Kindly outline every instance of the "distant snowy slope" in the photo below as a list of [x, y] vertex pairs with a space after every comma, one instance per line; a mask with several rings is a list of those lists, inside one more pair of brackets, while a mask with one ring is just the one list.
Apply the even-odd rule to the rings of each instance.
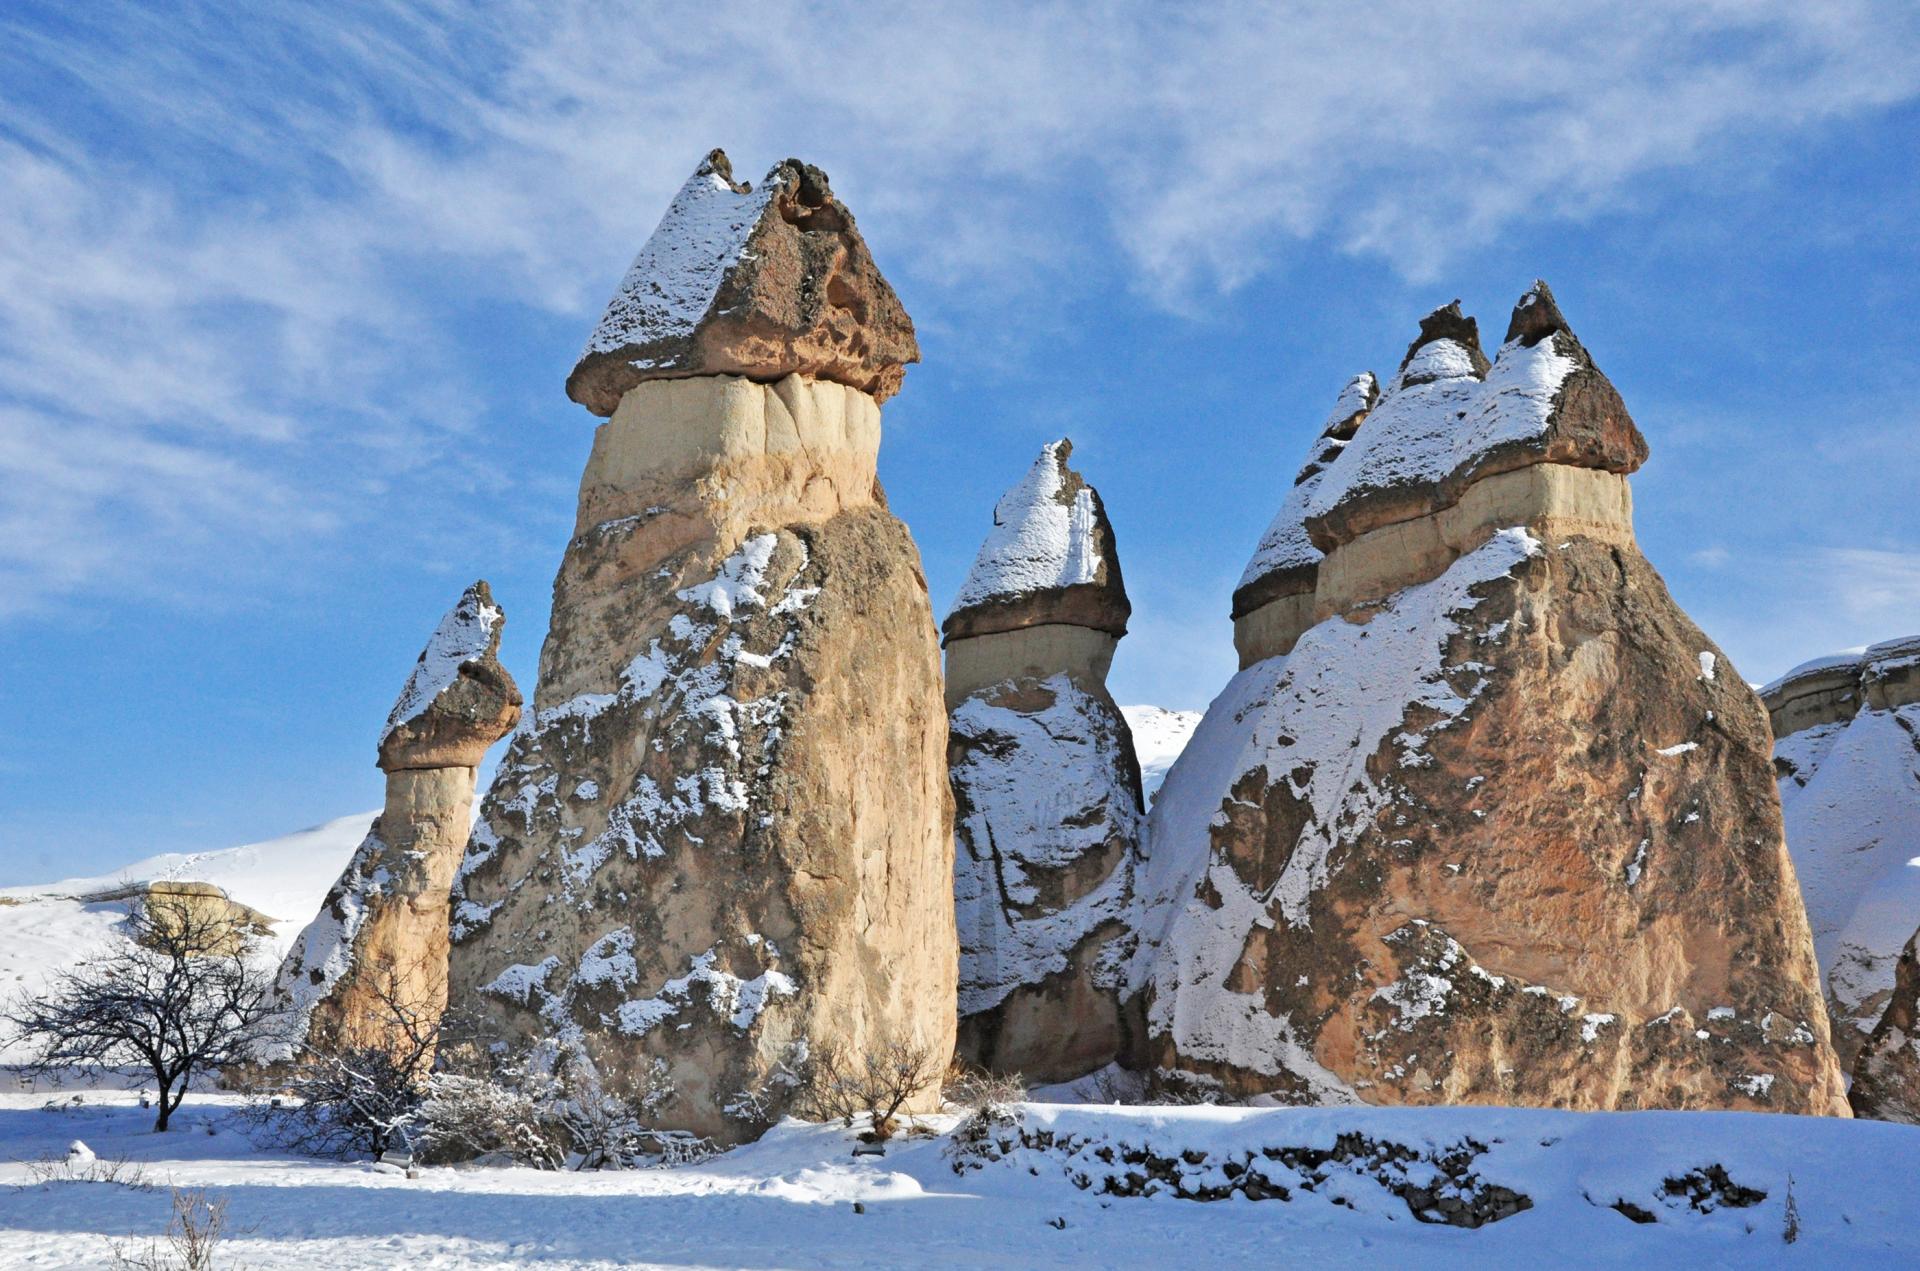
[[[368, 812], [340, 818], [276, 839], [219, 850], [153, 856], [100, 876], [0, 889], [0, 998], [35, 989], [56, 971], [117, 938], [129, 906], [126, 900], [88, 902], [82, 898], [128, 884], [161, 880], [207, 882], [223, 888], [234, 900], [276, 919], [268, 943], [275, 958], [317, 912], [326, 892], [366, 833], [376, 813]], [[0, 1062], [11, 1062], [13, 1055], [0, 1051]]]
[[1136, 752], [1141, 768], [1143, 792], [1150, 805], [1168, 770], [1185, 747], [1203, 716], [1199, 711], [1176, 711], [1150, 705], [1133, 705], [1120, 708], [1132, 732]]

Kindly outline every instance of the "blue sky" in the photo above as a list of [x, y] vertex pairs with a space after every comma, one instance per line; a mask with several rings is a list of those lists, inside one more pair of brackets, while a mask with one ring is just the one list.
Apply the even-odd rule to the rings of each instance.
[[1136, 617], [1112, 676], [1120, 700], [1201, 708], [1231, 671], [1228, 593], [1338, 387], [1356, 370], [1391, 371], [1423, 312], [1458, 295], [1496, 339], [1512, 302], [1538, 274], [1625, 397], [1653, 450], [1635, 485], [1640, 541], [1680, 601], [1754, 681], [1818, 653], [1920, 630], [1920, 412], [1913, 387], [1920, 322], [1920, 13], [1905, 3], [1569, 4], [1451, 13], [1424, 3], [1215, 6], [1199, 17], [1157, 6], [514, 5], [42, 5], [15, 1], [0, 19], [0, 884], [102, 871], [145, 854], [261, 839], [380, 801], [376, 733], [427, 632], [469, 580], [487, 576], [509, 614], [504, 658], [528, 689], [594, 421], [561, 388], [597, 312], [679, 182], [714, 144], [752, 176], [792, 153], [826, 168], [919, 325], [924, 359], [887, 410], [881, 477], [922, 550], [938, 610], [954, 595], [1001, 491], [1048, 438], [1067, 434], [1114, 518]]

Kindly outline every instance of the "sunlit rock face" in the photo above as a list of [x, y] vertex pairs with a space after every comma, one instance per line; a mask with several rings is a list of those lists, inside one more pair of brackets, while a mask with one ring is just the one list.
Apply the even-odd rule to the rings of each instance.
[[1122, 1004], [1126, 966], [1136, 949], [1130, 921], [1142, 818], [1140, 774], [1128, 724], [1106, 688], [1106, 674], [1130, 612], [1113, 532], [1098, 494], [1068, 463], [1072, 444], [1064, 439], [1046, 445], [1028, 473], [997, 503], [993, 526], [945, 623], [950, 724], [949, 763], [956, 808], [955, 897], [959, 936], [959, 1055], [969, 1063], [1042, 1081], [1067, 1079], [1136, 1054], [1142, 1039], [1139, 1018]]
[[383, 811], [308, 925], [293, 944], [277, 976], [276, 993], [286, 1010], [285, 1035], [266, 1058], [293, 1059], [303, 1047], [411, 1046], [406, 1028], [429, 1026], [446, 1007], [450, 886], [468, 843], [478, 768], [488, 748], [515, 727], [521, 717], [522, 695], [497, 657], [505, 617], [484, 580], [469, 587], [428, 640], [394, 707], [379, 742], [379, 764], [388, 778]]
[[1842, 1115], [1847, 1107], [1822, 1005], [1808, 924], [1783, 838], [1765, 714], [1754, 694], [1674, 602], [1634, 542], [1626, 477], [1647, 453], [1636, 426], [1541, 284], [1517, 304], [1504, 342], [1490, 361], [1457, 305], [1430, 314], [1392, 380], [1374, 397], [1363, 379], [1322, 436], [1235, 598], [1244, 667], [1215, 701], [1159, 792], [1150, 815], [1132, 984], [1143, 997], [1154, 1064], [1231, 1095], [1299, 1102], [1506, 1103], [1588, 1108], [1754, 1108]]
[[[876, 396], [898, 385], [912, 330], [876, 272], [865, 278], [868, 300], [824, 318], [837, 350], [864, 349], [863, 375], [787, 355], [807, 343], [731, 341], [721, 359], [712, 333], [738, 318], [726, 296], [750, 295], [753, 313], [807, 314], [821, 261], [871, 261], [818, 170], [781, 164], [757, 194], [732, 187], [722, 159], [710, 159], [692, 179], [737, 225], [711, 235], [677, 202], [641, 256], [659, 276], [628, 276], [569, 385], [577, 400], [609, 409], [582, 480], [575, 535], [560, 567], [532, 716], [514, 737], [488, 796], [454, 895], [452, 997], [496, 1036], [582, 1049], [609, 1081], [662, 1064], [674, 1087], [661, 1124], [732, 1143], [753, 1137], [784, 1114], [808, 1055], [827, 1045], [859, 1054], [896, 1040], [950, 1055], [956, 1026], [952, 827], [938, 643], [917, 551], [904, 526], [888, 512], [875, 472], [882, 420]], [[632, 329], [648, 295], [685, 293], [697, 320], [667, 344], [636, 339], [619, 354], [636, 374], [608, 370], [607, 331]], [[800, 254], [792, 271], [761, 252], [768, 236], [809, 233], [779, 210], [790, 194], [837, 248]], [[638, 362], [672, 360], [670, 376]]]

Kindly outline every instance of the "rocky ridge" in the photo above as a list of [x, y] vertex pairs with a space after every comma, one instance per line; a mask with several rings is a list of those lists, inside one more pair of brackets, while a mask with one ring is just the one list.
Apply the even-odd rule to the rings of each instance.
[[[1394, 377], [1342, 447], [1316, 441], [1299, 523], [1314, 550], [1312, 624], [1248, 663], [1213, 703], [1150, 813], [1134, 986], [1144, 995], [1155, 1063], [1233, 1096], [1268, 1095], [1286, 1102], [1495, 1102], [1587, 1108], [1726, 1107], [1845, 1113], [1805, 921], [1767, 767], [1768, 732], [1757, 699], [1675, 604], [1634, 543], [1626, 477], [1647, 453], [1637, 428], [1541, 283], [1516, 304], [1504, 343], [1490, 362], [1457, 304], [1429, 315]], [[1274, 572], [1271, 553], [1245, 581]]]
[[1132, 1054], [1139, 1042], [1139, 1024], [1122, 1008], [1124, 969], [1135, 949], [1129, 919], [1142, 820], [1141, 780], [1128, 723], [1106, 689], [1106, 674], [1129, 613], [1114, 537], [1097, 492], [1067, 465], [1072, 443], [1064, 439], [1046, 445], [1027, 475], [997, 503], [993, 527], [945, 623], [949, 705], [949, 772], [956, 805], [955, 893], [959, 943], [959, 1055], [970, 1063], [1039, 1080], [1065, 1080]]

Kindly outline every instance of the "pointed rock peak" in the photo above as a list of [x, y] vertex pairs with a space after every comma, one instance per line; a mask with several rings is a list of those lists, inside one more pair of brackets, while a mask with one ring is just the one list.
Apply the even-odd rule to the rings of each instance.
[[380, 765], [383, 769], [473, 766], [491, 743], [510, 730], [518, 720], [521, 695], [497, 657], [504, 616], [484, 579], [468, 587], [454, 607], [446, 613], [423, 649], [390, 714], [380, 742]]
[[[1045, 445], [1025, 476], [996, 503], [993, 525], [943, 625], [948, 638], [1022, 627], [1043, 621], [1067, 622], [1123, 634], [1130, 607], [1126, 600], [1111, 529], [1098, 494], [1067, 462], [1072, 453], [1071, 439], [1063, 438]], [[1072, 596], [1087, 592], [1102, 593], [1093, 599], [1069, 600], [1061, 613], [1050, 617], [1009, 616], [1007, 611], [1032, 598]]]
[[1435, 310], [1421, 320], [1419, 336], [1410, 344], [1400, 366], [1398, 380], [1404, 386], [1452, 378], [1483, 377], [1490, 365], [1480, 346], [1476, 319], [1462, 312], [1459, 299]]
[[648, 379], [735, 374], [767, 382], [795, 373], [847, 384], [883, 400], [899, 389], [905, 365], [919, 359], [912, 322], [872, 259], [849, 211], [838, 201], [823, 170], [793, 158], [777, 163], [757, 188], [734, 181], [731, 160], [718, 149], [709, 153], [681, 189], [627, 272], [567, 382], [568, 395], [598, 415], [611, 415], [626, 392]]
[[1517, 301], [1512, 313], [1504, 342], [1511, 342], [1517, 339], [1526, 347], [1532, 347], [1555, 332], [1569, 330], [1550, 289], [1544, 280], [1536, 280], [1531, 288]]
[[712, 149], [696, 170], [690, 181], [696, 181], [704, 177], [717, 176], [722, 183], [735, 194], [745, 195], [752, 190], [749, 184], [735, 181], [731, 161], [722, 148]]
[[1371, 371], [1365, 371], [1351, 378], [1340, 392], [1322, 430], [1322, 436], [1343, 441], [1351, 439], [1361, 422], [1377, 403], [1380, 393], [1378, 381]]

